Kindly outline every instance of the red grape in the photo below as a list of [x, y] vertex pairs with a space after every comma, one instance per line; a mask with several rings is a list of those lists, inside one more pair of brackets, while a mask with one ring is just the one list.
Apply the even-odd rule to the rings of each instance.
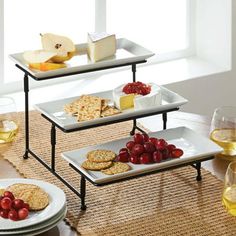
[[140, 158], [137, 156], [131, 154], [130, 158], [130, 162], [134, 164], [140, 164]]
[[162, 153], [158, 150], [154, 152], [153, 155], [153, 161], [157, 163], [158, 163], [162, 161]]
[[183, 150], [179, 149], [180, 148], [175, 148], [175, 149], [171, 151], [171, 154], [172, 158], [178, 158], [182, 156], [183, 154]]
[[23, 207], [21, 208], [26, 208], [28, 211], [30, 208], [30, 207], [28, 203], [23, 203]]
[[1, 205], [2, 209], [7, 209], [5, 210], [11, 209], [12, 204], [12, 200], [8, 197], [4, 197], [1, 201]]
[[169, 158], [170, 156], [169, 152], [167, 148], [162, 148], [164, 149], [160, 150], [162, 154], [162, 159], [165, 160]]
[[166, 141], [164, 139], [161, 139], [157, 140], [157, 141], [155, 145], [156, 149], [162, 150], [168, 145]]
[[158, 140], [157, 138], [152, 137], [150, 138], [149, 138], [148, 142], [150, 142], [154, 144], [155, 145]]
[[0, 209], [0, 216], [3, 218], [7, 219], [8, 217], [9, 210], [4, 209]]
[[166, 147], [169, 151], [170, 152], [177, 147], [173, 144], [168, 144]]
[[131, 151], [135, 144], [135, 142], [134, 141], [130, 141], [126, 143], [127, 150], [128, 149]]
[[20, 220], [22, 220], [26, 218], [27, 218], [27, 217], [29, 213], [28, 209], [24, 208], [20, 209], [18, 212], [18, 216]]
[[17, 210], [23, 208], [24, 201], [20, 199], [14, 199], [12, 203], [12, 207]]
[[140, 163], [143, 164], [150, 164], [152, 161], [151, 154], [149, 153], [143, 153], [140, 157]]
[[3, 195], [3, 197], [7, 197], [11, 199], [12, 200], [16, 199], [15, 198], [13, 194], [11, 194], [13, 193], [9, 191], [5, 191]]
[[149, 138], [148, 134], [144, 133], [142, 134], [144, 142], [148, 142]]
[[136, 133], [133, 138], [134, 138], [134, 142], [137, 144], [143, 144], [144, 143], [144, 139], [142, 134], [138, 133]]
[[119, 153], [123, 152], [127, 152], [128, 154], [129, 150], [126, 148], [121, 148], [119, 151]]
[[8, 214], [8, 218], [14, 221], [16, 221], [20, 218], [18, 218], [18, 214], [16, 210], [12, 209], [11, 209]]
[[143, 145], [145, 150], [145, 152], [152, 153], [156, 150], [156, 149], [153, 143], [149, 142], [145, 142], [147, 143], [143, 143], [145, 144]]
[[132, 154], [137, 156], [142, 154], [145, 150], [144, 151], [144, 146], [140, 144], [135, 144], [135, 145], [132, 149]]
[[117, 159], [118, 161], [123, 162], [129, 162], [129, 153], [125, 152], [122, 152], [118, 154]]

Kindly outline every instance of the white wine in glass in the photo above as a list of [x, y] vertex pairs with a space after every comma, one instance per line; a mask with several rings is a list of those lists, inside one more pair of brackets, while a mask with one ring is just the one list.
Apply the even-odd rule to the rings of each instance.
[[230, 160], [236, 160], [236, 107], [229, 106], [226, 106], [218, 108], [214, 112], [211, 124], [211, 129], [210, 138], [216, 143], [223, 148], [223, 152], [218, 155], [217, 156]]
[[225, 177], [224, 189], [222, 199], [222, 203], [225, 207], [228, 213], [234, 216], [236, 216], [236, 161], [230, 163], [227, 169]]
[[0, 145], [3, 144], [8, 143], [13, 141], [18, 131], [18, 125], [17, 120], [16, 107], [15, 103], [13, 99], [9, 97], [0, 97]]

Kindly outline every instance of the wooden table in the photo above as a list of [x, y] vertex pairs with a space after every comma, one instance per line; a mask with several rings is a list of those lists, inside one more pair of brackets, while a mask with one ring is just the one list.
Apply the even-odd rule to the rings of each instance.
[[[209, 136], [210, 118], [206, 117], [195, 114], [186, 113], [182, 112], [173, 112], [168, 114], [168, 119], [167, 128], [172, 128], [181, 126], [185, 126], [192, 129], [201, 134], [208, 137]], [[210, 171], [213, 175], [217, 176], [221, 180], [223, 180], [229, 161], [224, 160], [217, 158], [209, 161], [202, 162], [202, 167]], [[0, 178], [17, 178], [21, 177], [14, 168], [8, 162], [4, 160], [1, 154], [5, 151], [0, 148]], [[60, 222], [56, 228], [55, 227], [49, 231], [39, 235], [44, 236], [57, 236], [61, 235], [66, 236], [73, 236], [78, 235], [68, 227], [64, 222]], [[152, 131], [161, 130], [162, 126], [161, 116], [155, 116], [141, 119], [142, 124], [147, 128]]]

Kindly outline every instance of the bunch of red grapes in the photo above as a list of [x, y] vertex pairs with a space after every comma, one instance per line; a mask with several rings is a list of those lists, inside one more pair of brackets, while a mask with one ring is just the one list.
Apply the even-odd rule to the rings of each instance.
[[132, 83], [128, 83], [128, 84], [124, 86], [122, 91], [126, 94], [133, 94], [131, 93], [137, 94], [144, 95], [142, 96], [149, 94], [151, 91], [151, 86], [149, 85], [147, 85], [141, 82], [134, 82]]
[[179, 148], [178, 148], [173, 144], [169, 144], [163, 139], [159, 139], [154, 137], [150, 137], [146, 134], [136, 133], [133, 137], [133, 141], [130, 141], [126, 143], [126, 147], [121, 149], [120, 150], [118, 155], [117, 156], [117, 161], [124, 162], [130, 162], [134, 164], [145, 164], [158, 163], [169, 158], [178, 158], [182, 156], [183, 154], [183, 150]]
[[5, 191], [3, 195], [1, 196], [0, 197], [0, 215], [1, 217], [6, 219], [10, 219], [14, 221], [23, 220], [28, 217], [29, 211], [29, 204], [25, 203], [23, 200], [19, 199], [15, 199], [14, 195], [9, 191]]

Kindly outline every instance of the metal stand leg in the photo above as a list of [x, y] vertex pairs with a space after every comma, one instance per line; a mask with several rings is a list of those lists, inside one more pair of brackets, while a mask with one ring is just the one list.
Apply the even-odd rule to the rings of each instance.
[[165, 130], [167, 127], [167, 113], [163, 113], [162, 115], [163, 121], [163, 129]]
[[26, 73], [24, 76], [24, 85], [25, 101], [25, 152], [23, 156], [24, 159], [28, 159], [29, 147], [29, 99], [28, 101], [29, 85], [28, 76]]
[[136, 82], [136, 64], [132, 64], [132, 68], [133, 78], [133, 82]]
[[52, 124], [51, 129], [51, 167], [52, 171], [55, 171], [55, 154], [56, 138], [56, 128], [54, 124]]
[[201, 162], [197, 162], [199, 163], [196, 163], [197, 175], [196, 179], [197, 181], [201, 181], [202, 180], [201, 171]]
[[84, 176], [81, 176], [80, 188], [81, 204], [81, 210], [86, 210], [87, 206], [86, 208], [85, 202], [86, 188], [86, 181]]

